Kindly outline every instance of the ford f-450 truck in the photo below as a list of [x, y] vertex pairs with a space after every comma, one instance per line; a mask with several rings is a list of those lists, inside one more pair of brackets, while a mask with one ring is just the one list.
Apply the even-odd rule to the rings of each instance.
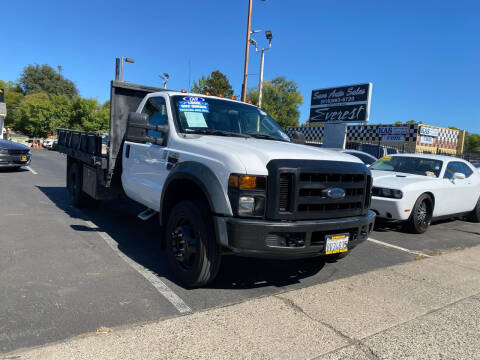
[[267, 113], [253, 105], [223, 97], [172, 91], [117, 81], [111, 81], [110, 126], [107, 151], [102, 151], [102, 137], [96, 133], [58, 129], [58, 151], [67, 154], [67, 187], [74, 206], [83, 206], [102, 200], [125, 196], [145, 206], [144, 218], [157, 213], [163, 231], [159, 233], [159, 240], [163, 240], [173, 272], [179, 282], [188, 287], [202, 286], [213, 280], [218, 272], [222, 254], [229, 253], [246, 256], [282, 259], [325, 256], [342, 257], [367, 238], [373, 227], [375, 216], [370, 207], [372, 182], [370, 172], [360, 160], [345, 154], [294, 143]]

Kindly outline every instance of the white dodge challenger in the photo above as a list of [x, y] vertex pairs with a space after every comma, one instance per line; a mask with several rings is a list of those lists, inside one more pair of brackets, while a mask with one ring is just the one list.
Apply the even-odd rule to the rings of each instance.
[[480, 174], [470, 163], [463, 160], [447, 156], [418, 154], [398, 154], [381, 158], [370, 166], [373, 179], [372, 200], [371, 207], [379, 219], [403, 221], [410, 231], [416, 233], [422, 233], [426, 231], [433, 219], [465, 215], [475, 222], [480, 222]]

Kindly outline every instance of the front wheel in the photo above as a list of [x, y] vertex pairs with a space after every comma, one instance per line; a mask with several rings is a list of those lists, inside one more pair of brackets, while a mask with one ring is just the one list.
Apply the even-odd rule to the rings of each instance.
[[414, 233], [419, 234], [426, 232], [429, 227], [431, 223], [433, 211], [433, 202], [431, 197], [427, 194], [422, 194], [417, 200], [415, 204], [407, 224], [407, 228], [410, 232]]
[[174, 274], [178, 281], [187, 287], [198, 287], [206, 285], [214, 279], [219, 269], [221, 257], [221, 253], [220, 248], [216, 241], [215, 233], [213, 227], [212, 218], [208, 208], [202, 201], [181, 201], [172, 210], [169, 217], [166, 228], [166, 249], [168, 258]]

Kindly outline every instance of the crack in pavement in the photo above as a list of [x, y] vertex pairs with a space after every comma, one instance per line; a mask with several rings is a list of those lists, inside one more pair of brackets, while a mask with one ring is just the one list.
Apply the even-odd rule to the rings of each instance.
[[274, 295], [272, 296], [280, 300], [285, 304], [296, 312], [300, 313], [315, 322], [331, 330], [338, 336], [347, 341], [348, 344], [338, 348], [314, 358], [312, 359], [317, 359], [321, 356], [334, 352], [352, 345], [359, 348], [369, 359], [374, 360], [379, 360], [380, 358], [376, 355], [374, 351], [360, 340], [351, 337], [347, 335], [333, 326], [325, 322], [320, 320], [313, 317], [309, 314], [305, 312], [303, 308], [298, 305], [292, 300], [285, 298], [280, 295]]

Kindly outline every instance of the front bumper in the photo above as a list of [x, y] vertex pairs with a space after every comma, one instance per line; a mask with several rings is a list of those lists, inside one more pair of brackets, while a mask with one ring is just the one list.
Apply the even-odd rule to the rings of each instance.
[[396, 199], [381, 197], [373, 196], [371, 203], [371, 209], [377, 214], [377, 218], [382, 219], [394, 221], [401, 221], [408, 220], [411, 213], [411, 206], [405, 203], [404, 199]]
[[[0, 168], [17, 167], [30, 165], [31, 161], [31, 154], [22, 155], [0, 154]], [[27, 161], [22, 161], [22, 156], [27, 156]]]
[[[215, 217], [217, 237], [222, 245], [239, 255], [246, 256], [275, 258], [279, 259], [288, 258], [304, 258], [325, 255], [325, 236], [346, 233], [350, 233], [350, 239], [348, 245], [349, 251], [357, 245], [366, 240], [373, 229], [376, 214], [372, 211], [368, 211], [367, 215], [336, 219], [288, 222], [277, 222], [261, 220], [226, 217]], [[279, 239], [288, 239], [290, 246], [278, 246]]]

